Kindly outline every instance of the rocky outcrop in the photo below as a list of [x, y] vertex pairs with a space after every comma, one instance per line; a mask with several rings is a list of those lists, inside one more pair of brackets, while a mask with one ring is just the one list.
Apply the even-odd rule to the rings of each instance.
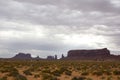
[[54, 60], [54, 56], [47, 56], [47, 60]]
[[32, 59], [31, 54], [19, 53], [12, 58], [13, 59]]
[[31, 54], [27, 53], [19, 53], [17, 54], [13, 57], [9, 59], [16, 60], [57, 60], [57, 55], [53, 56], [47, 56], [47, 58], [40, 58], [39, 56], [35, 57], [32, 57]]
[[68, 57], [72, 57], [85, 56], [106, 56], [110, 55], [110, 51], [106, 48], [102, 49], [98, 49], [94, 50], [70, 50], [68, 53]]
[[104, 48], [102, 49], [87, 50], [70, 50], [68, 53], [68, 54], [67, 58], [72, 59], [86, 59], [84, 60], [93, 59], [104, 59], [109, 57], [110, 55], [110, 51], [106, 48]]
[[47, 58], [45, 59], [50, 60], [57, 60], [57, 55], [53, 56], [47, 56]]

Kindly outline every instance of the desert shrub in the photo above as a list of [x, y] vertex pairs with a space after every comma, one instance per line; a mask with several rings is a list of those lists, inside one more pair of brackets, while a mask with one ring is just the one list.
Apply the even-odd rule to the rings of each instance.
[[85, 77], [79, 77], [78, 80], [85, 80], [87, 78]]
[[112, 76], [110, 76], [106, 79], [109, 80], [113, 80]]
[[80, 74], [84, 76], [90, 75], [89, 74], [88, 72], [84, 72]]
[[33, 76], [35, 77], [33, 78], [39, 78], [41, 76], [37, 74]]
[[51, 71], [47, 69], [45, 70], [43, 70], [42, 73], [51, 73]]
[[88, 78], [85, 80], [92, 80], [94, 79]]
[[3, 77], [1, 78], [0, 79], [1, 80], [7, 80], [7, 77]]
[[77, 77], [73, 77], [72, 80], [78, 80], [78, 78]]
[[2, 67], [2, 70], [1, 68], [0, 72], [4, 73], [9, 72], [17, 72], [17, 69], [12, 66], [9, 64], [9, 66], [5, 64], [7, 66]]
[[18, 74], [15, 78], [15, 80], [26, 80], [28, 79], [24, 76], [19, 74], [19, 76]]
[[78, 67], [75, 69], [80, 70], [82, 69]]
[[9, 73], [8, 76], [10, 76], [17, 77], [15, 76], [19, 75], [19, 73], [17, 69], [16, 68], [12, 68]]
[[86, 77], [73, 77], [72, 80], [86, 80]]
[[109, 71], [104, 71], [104, 74], [108, 75], [112, 75], [113, 74]]
[[4, 68], [0, 70], [1, 73], [5, 73], [10, 71], [9, 70], [8, 68]]
[[56, 70], [51, 73], [55, 76], [61, 76], [62, 73], [58, 70]]
[[101, 80], [105, 80], [105, 77], [103, 76], [102, 75]]
[[53, 76], [48, 74], [42, 74], [42, 80], [52, 80], [53, 78]]
[[71, 76], [72, 75], [72, 71], [68, 71], [70, 70], [66, 71], [65, 70], [65, 74], [69, 76]]
[[53, 77], [49, 80], [58, 80], [57, 77]]
[[120, 71], [116, 70], [112, 72], [114, 73], [112, 74], [116, 75], [120, 75]]
[[61, 67], [59, 71], [61, 74], [66, 71], [68, 71], [67, 68], [68, 67]]
[[120, 77], [117, 77], [117, 80], [120, 80]]
[[31, 70], [26, 70], [22, 72], [26, 75], [31, 75], [33, 74], [29, 71]]
[[93, 76], [94, 75], [100, 76], [104, 74], [103, 73], [99, 71], [95, 72], [93, 72]]

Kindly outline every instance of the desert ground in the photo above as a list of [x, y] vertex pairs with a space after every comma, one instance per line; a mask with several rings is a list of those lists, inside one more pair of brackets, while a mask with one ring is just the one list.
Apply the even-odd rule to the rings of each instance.
[[116, 61], [88, 61], [70, 60], [50, 60], [52, 61], [44, 60], [38, 60], [40, 61], [34, 60], [4, 60], [0, 60], [0, 80], [120, 80], [120, 62]]

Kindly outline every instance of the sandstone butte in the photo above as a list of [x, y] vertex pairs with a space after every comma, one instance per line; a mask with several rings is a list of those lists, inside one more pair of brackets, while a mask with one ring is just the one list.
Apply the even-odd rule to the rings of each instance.
[[102, 48], [104, 49], [98, 49], [84, 50], [72, 50], [68, 51], [68, 54], [66, 58], [63, 59], [68, 59], [75, 60], [73, 59], [77, 60], [75, 59], [82, 60], [120, 60], [120, 56], [118, 55], [114, 55], [109, 53], [111, 52], [106, 48]]

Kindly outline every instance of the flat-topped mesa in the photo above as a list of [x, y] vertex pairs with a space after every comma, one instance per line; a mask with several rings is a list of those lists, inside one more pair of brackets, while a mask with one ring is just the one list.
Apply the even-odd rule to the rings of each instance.
[[110, 51], [106, 48], [102, 48], [104, 49], [100, 49], [86, 50], [71, 50], [68, 52], [68, 56], [66, 57], [70, 57], [68, 58], [73, 57], [105, 57], [110, 56]]

